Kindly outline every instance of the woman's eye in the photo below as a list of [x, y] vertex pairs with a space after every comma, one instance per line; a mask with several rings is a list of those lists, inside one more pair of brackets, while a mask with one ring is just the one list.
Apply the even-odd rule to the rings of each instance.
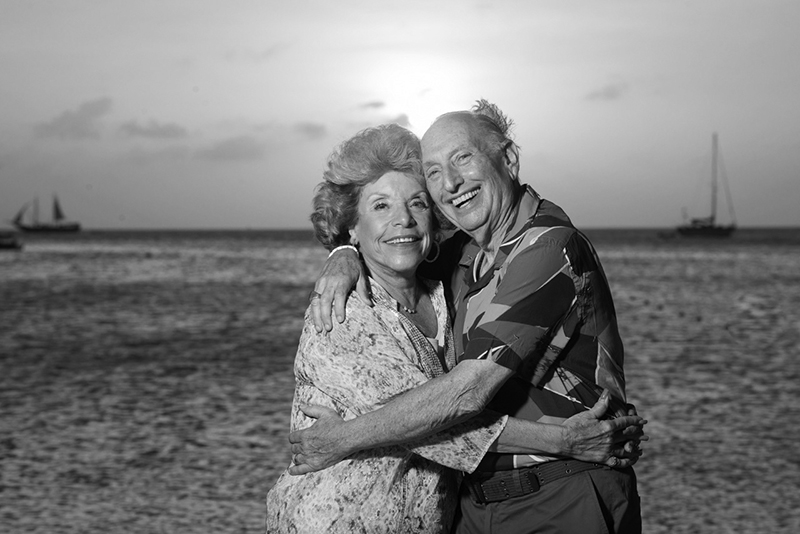
[[384, 202], [379, 202], [375, 204], [374, 203], [373, 209], [378, 210], [382, 210], [387, 208], [388, 206], [388, 204]]
[[421, 199], [416, 199], [411, 202], [411, 207], [419, 209], [427, 209], [429, 206], [427, 202]]

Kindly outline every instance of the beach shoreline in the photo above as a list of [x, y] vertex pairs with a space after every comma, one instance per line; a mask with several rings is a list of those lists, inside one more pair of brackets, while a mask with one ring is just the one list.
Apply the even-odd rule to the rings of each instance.
[[[10, 532], [263, 532], [265, 493], [290, 460], [287, 437], [293, 385], [292, 364], [308, 293], [326, 254], [313, 242], [255, 232], [235, 238], [199, 233], [195, 235], [96, 236], [68, 241], [36, 240], [21, 254], [0, 257], [0, 362], [2, 366], [0, 430], [0, 516]], [[649, 421], [645, 455], [637, 466], [646, 533], [800, 532], [800, 466], [792, 454], [800, 434], [800, 357], [800, 325], [795, 312], [800, 305], [800, 276], [785, 268], [800, 261], [800, 246], [734, 242], [708, 245], [593, 236], [613, 289], [625, 347], [630, 400]]]

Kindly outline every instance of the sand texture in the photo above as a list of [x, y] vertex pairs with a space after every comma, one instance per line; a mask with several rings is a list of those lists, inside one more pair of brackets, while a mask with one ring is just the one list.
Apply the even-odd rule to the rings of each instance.
[[[30, 240], [25, 251], [0, 256], [0, 533], [170, 533], [263, 532], [265, 492], [288, 463], [287, 430], [293, 383], [291, 365], [308, 293], [326, 254], [309, 240], [263, 234], [98, 235], [66, 240]], [[800, 314], [800, 245], [760, 242], [689, 243], [649, 238], [595, 240], [614, 291], [626, 350], [630, 399], [649, 420], [646, 454], [637, 466], [646, 533], [800, 532]]]

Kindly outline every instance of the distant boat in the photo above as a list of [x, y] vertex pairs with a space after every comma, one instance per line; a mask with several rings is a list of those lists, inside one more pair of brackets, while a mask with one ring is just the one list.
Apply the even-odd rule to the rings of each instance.
[[[730, 225], [716, 225], [718, 184], [718, 161], [719, 157], [718, 140], [718, 136], [715, 132], [712, 137], [712, 165], [711, 188], [711, 208], [709, 217], [693, 218], [688, 223], [677, 227], [676, 230], [679, 235], [686, 237], [730, 237], [736, 228], [736, 222], [731, 199], [726, 178], [723, 182], [727, 196], [727, 200], [732, 222]], [[724, 172], [722, 177], [725, 178]]]
[[[80, 223], [67, 221], [61, 208], [57, 197], [54, 195], [52, 209], [52, 222], [40, 222], [38, 219], [38, 197], [34, 198], [33, 202], [25, 205], [21, 208], [11, 223], [21, 231], [26, 232], [55, 233], [71, 233], [78, 232], [82, 229]], [[29, 207], [32, 207], [32, 213], [27, 224], [25, 221], [25, 215]]]
[[23, 248], [23, 244], [21, 240], [17, 236], [16, 232], [12, 232], [0, 231], [0, 250], [20, 250]]

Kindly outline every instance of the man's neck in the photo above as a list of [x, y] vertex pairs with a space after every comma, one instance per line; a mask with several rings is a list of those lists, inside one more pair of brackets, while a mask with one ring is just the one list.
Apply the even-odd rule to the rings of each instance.
[[512, 225], [516, 218], [516, 214], [519, 208], [519, 204], [523, 191], [521, 188], [516, 190], [513, 200], [509, 208], [506, 212], [492, 228], [480, 229], [472, 234], [471, 236], [484, 253], [493, 257], [504, 241]]

